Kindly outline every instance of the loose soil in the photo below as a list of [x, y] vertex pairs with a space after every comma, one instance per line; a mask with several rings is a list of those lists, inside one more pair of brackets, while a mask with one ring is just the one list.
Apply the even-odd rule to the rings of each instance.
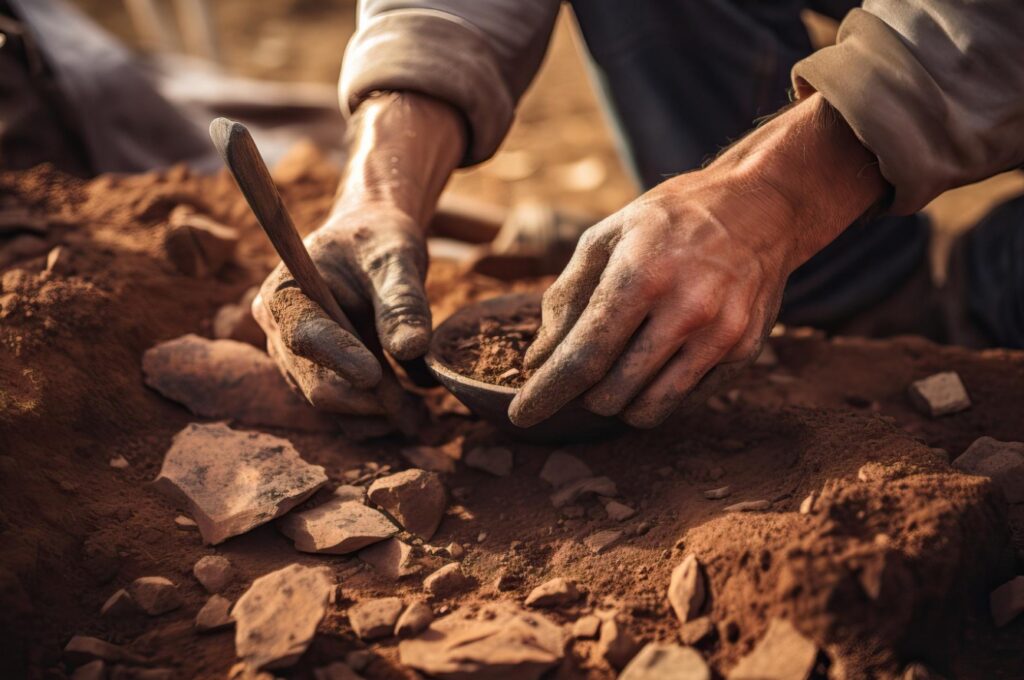
[[511, 387], [518, 387], [525, 383], [533, 371], [523, 368], [523, 359], [526, 351], [532, 342], [540, 325], [540, 310], [538, 306], [528, 305], [507, 316], [490, 315], [481, 317], [478, 322], [446, 337], [440, 348], [441, 359], [456, 372], [481, 381]]
[[[563, 448], [617, 483], [621, 501], [638, 510], [627, 522], [612, 522], [597, 501], [580, 502], [571, 512], [552, 508], [549, 487], [537, 477], [552, 447], [523, 444], [456, 410], [441, 389], [424, 391], [432, 416], [413, 444], [444, 446], [458, 455], [477, 446], [508, 446], [516, 455], [513, 473], [500, 479], [460, 465], [443, 480], [454, 498], [432, 545], [465, 545], [463, 567], [478, 585], [467, 593], [434, 604], [435, 611], [473, 610], [494, 600], [521, 601], [533, 587], [556, 576], [574, 579], [586, 593], [580, 602], [547, 614], [566, 626], [587, 611], [619, 610], [630, 633], [644, 640], [675, 640], [679, 629], [664, 597], [670, 572], [686, 552], [697, 555], [708, 578], [713, 636], [699, 648], [718, 675], [724, 675], [760, 639], [772, 617], [786, 617], [829, 656], [833, 678], [895, 677], [908, 662], [922, 662], [951, 678], [1023, 678], [1024, 619], [994, 631], [987, 610], [987, 592], [1024, 568], [1024, 506], [1008, 506], [986, 480], [957, 473], [947, 463], [980, 435], [1024, 441], [1024, 353], [998, 350], [976, 353], [908, 338], [885, 341], [827, 338], [799, 331], [772, 340], [781, 365], [753, 368], [738, 379], [729, 398], [652, 431]], [[207, 594], [191, 575], [192, 564], [207, 554], [229, 557], [239, 576], [223, 595], [235, 602], [254, 578], [291, 563], [328, 566], [340, 584], [339, 597], [292, 677], [311, 678], [311, 670], [361, 647], [345, 616], [351, 604], [373, 596], [424, 597], [417, 576], [394, 585], [355, 558], [303, 554], [269, 524], [212, 548], [173, 521], [182, 509], [149, 487], [174, 434], [197, 418], [143, 386], [141, 354], [156, 343], [188, 333], [209, 334], [214, 313], [266, 276], [275, 258], [228, 176], [198, 177], [178, 167], [161, 173], [80, 181], [40, 168], [26, 173], [0, 175], [0, 192], [48, 219], [47, 242], [68, 248], [68, 268], [46, 273], [45, 254], [18, 261], [0, 276], [0, 663], [2, 677], [66, 677], [59, 651], [73, 634], [93, 635], [125, 646], [184, 677], [224, 677], [235, 660], [232, 633], [197, 635], [192, 623]], [[169, 213], [184, 204], [242, 231], [236, 261], [211, 278], [181, 275], [163, 250]], [[333, 486], [409, 467], [399, 452], [411, 443], [394, 437], [359, 443], [336, 435], [260, 428], [290, 440], [306, 460], [324, 466]], [[307, 152], [277, 171], [285, 199], [303, 232], [313, 228], [327, 211], [338, 175]], [[541, 290], [548, 280], [505, 283], [468, 274], [449, 262], [433, 264], [427, 287], [437, 321], [468, 302], [516, 290]], [[98, 615], [109, 595], [139, 576], [164, 576], [179, 584], [185, 605], [166, 615], [112, 621]], [[968, 411], [933, 420], [914, 412], [905, 395], [908, 383], [941, 370], [959, 371], [975, 405]], [[554, 678], [614, 678], [588, 641], [576, 641]], [[395, 639], [372, 643], [376, 657], [363, 674], [370, 679], [415, 677], [398, 663]], [[499, 368], [517, 360], [518, 349], [491, 349], [494, 330], [489, 324], [478, 335], [485, 366]], [[582, 540], [602, 529], [622, 529], [625, 540], [601, 554], [591, 554]], [[725, 514], [728, 503], [770, 500], [768, 512]], [[727, 484], [730, 497], [710, 502], [702, 492]], [[813, 514], [797, 512], [803, 498], [818, 493]], [[108, 465], [118, 455], [131, 462], [125, 470]]]

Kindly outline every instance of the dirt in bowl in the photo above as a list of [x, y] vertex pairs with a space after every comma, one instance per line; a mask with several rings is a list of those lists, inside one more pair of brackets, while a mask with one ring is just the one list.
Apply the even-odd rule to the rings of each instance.
[[456, 372], [483, 382], [516, 388], [522, 386], [533, 372], [523, 368], [523, 359], [540, 326], [541, 316], [539, 303], [528, 303], [509, 314], [491, 313], [461, 327], [447, 337], [440, 347], [442, 360]]

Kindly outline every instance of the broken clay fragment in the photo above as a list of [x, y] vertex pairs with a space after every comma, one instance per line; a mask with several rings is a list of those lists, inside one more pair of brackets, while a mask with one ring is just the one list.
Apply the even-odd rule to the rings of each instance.
[[935, 374], [926, 378], [911, 383], [908, 392], [911, 402], [920, 412], [933, 418], [962, 411], [971, 407], [971, 402], [960, 376], [956, 372], [948, 371]]
[[214, 594], [207, 601], [197, 614], [195, 621], [195, 627], [198, 632], [210, 632], [228, 627], [235, 623], [229, 613], [231, 602], [224, 597]]
[[743, 657], [739, 662], [727, 675], [728, 680], [763, 680], [767, 678], [809, 678], [814, 667], [818, 653], [816, 645], [801, 634], [788, 620], [775, 618], [771, 621], [764, 636], [747, 656]]
[[351, 501], [337, 496], [312, 509], [288, 514], [278, 522], [280, 531], [293, 540], [296, 549], [305, 552], [335, 554], [347, 554], [391, 537], [398, 530], [382, 513], [357, 501]]
[[698, 616], [706, 597], [706, 582], [700, 564], [695, 555], [689, 553], [679, 565], [675, 567], [671, 575], [667, 596], [670, 604], [679, 622], [683, 624]]
[[649, 643], [632, 659], [619, 676], [617, 680], [711, 680], [710, 670], [700, 653], [693, 649], [675, 644]]
[[533, 607], [556, 607], [566, 605], [579, 599], [580, 593], [575, 583], [562, 577], [557, 577], [538, 586], [531, 591], [525, 600], [525, 605]]
[[1024, 503], [1024, 442], [1004, 442], [988, 437], [981, 437], [976, 440], [958, 457], [952, 462], [952, 466], [969, 474], [988, 477], [1001, 489], [1010, 503]]
[[348, 611], [349, 622], [357, 636], [363, 640], [372, 640], [392, 636], [396, 623], [403, 609], [403, 604], [400, 598], [394, 597], [385, 597], [361, 601], [351, 607]]
[[426, 541], [432, 537], [441, 521], [446, 507], [446, 493], [439, 476], [435, 473], [417, 469], [410, 469], [378, 479], [368, 488], [368, 496], [371, 502], [379, 506], [399, 523], [402, 527]]
[[128, 593], [135, 604], [144, 612], [152, 616], [156, 616], [173, 610], [182, 605], [181, 597], [176, 585], [168, 579], [158, 576], [136, 578], [127, 588]]

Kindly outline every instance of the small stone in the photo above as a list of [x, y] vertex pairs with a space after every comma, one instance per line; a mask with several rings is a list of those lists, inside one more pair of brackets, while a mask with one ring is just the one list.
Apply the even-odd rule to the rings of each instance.
[[799, 514], [804, 515], [812, 514], [817, 498], [817, 492], [811, 492], [808, 496], [803, 499], [799, 507]]
[[76, 635], [71, 638], [63, 650], [63, 658], [70, 666], [77, 667], [97, 659], [113, 663], [123, 662], [132, 663], [145, 663], [144, 659], [119, 646], [94, 637]]
[[209, 555], [198, 559], [193, 568], [193, 575], [206, 590], [211, 593], [218, 593], [222, 591], [229, 585], [233, 578], [233, 571], [231, 563], [227, 558], [221, 556]]
[[464, 461], [467, 466], [487, 472], [495, 476], [504, 477], [512, 473], [514, 460], [512, 451], [504, 447], [477, 447], [470, 450], [464, 457]]
[[174, 520], [175, 525], [180, 529], [188, 530], [193, 529], [197, 527], [197, 523], [189, 517], [182, 515], [177, 515]]
[[366, 489], [360, 486], [348, 485], [340, 485], [333, 492], [334, 497], [346, 501], [351, 501], [364, 503], [366, 498]]
[[520, 370], [515, 368], [511, 368], [504, 372], [498, 376], [499, 380], [505, 380], [519, 375]]
[[606, 477], [586, 477], [570, 482], [551, 495], [551, 502], [556, 509], [573, 503], [582, 497], [592, 495], [598, 495], [608, 497], [613, 497], [618, 495], [617, 487], [613, 481]]
[[620, 622], [611, 618], [602, 622], [596, 650], [614, 669], [623, 669], [636, 654], [639, 649], [639, 644]]
[[369, 487], [368, 494], [369, 500], [379, 506], [408, 531], [427, 541], [433, 536], [443, 517], [446, 505], [445, 489], [437, 473], [416, 469], [410, 469], [396, 474], [380, 478]]
[[673, 644], [649, 643], [632, 659], [619, 676], [617, 680], [711, 680], [711, 672], [700, 653], [693, 649]]
[[451, 563], [442, 567], [426, 577], [423, 583], [424, 589], [436, 597], [447, 597], [465, 589], [471, 584], [468, 578], [464, 573], [459, 563]]
[[346, 664], [339, 662], [335, 662], [323, 667], [313, 670], [314, 680], [363, 680], [361, 676], [354, 670]]
[[593, 553], [598, 554], [602, 553], [619, 543], [624, 538], [624, 532], [619, 530], [602, 530], [591, 535], [584, 539], [584, 543]]
[[793, 679], [810, 677], [816, 662], [818, 651], [816, 645], [801, 634], [788, 620], [775, 618], [771, 621], [764, 636], [747, 656], [743, 657], [739, 662], [727, 675], [728, 680], [762, 680], [766, 678]]
[[601, 624], [601, 619], [593, 615], [587, 615], [576, 620], [573, 625], [572, 632], [572, 637], [578, 639], [592, 639], [597, 637]]
[[476, 540], [478, 544], [479, 543], [483, 543], [486, 539], [488, 535], [487, 532], [480, 532], [477, 536]]
[[636, 509], [617, 501], [613, 500], [609, 500], [605, 503], [604, 508], [609, 518], [615, 521], [621, 522], [633, 517], [636, 513]]
[[359, 602], [348, 610], [348, 617], [354, 631], [359, 638], [365, 640], [372, 640], [392, 636], [396, 623], [403, 609], [403, 604], [400, 598], [394, 597], [384, 597]]
[[531, 591], [525, 600], [525, 605], [533, 607], [559, 607], [575, 601], [580, 598], [580, 593], [575, 583], [562, 577], [557, 577], [538, 586]]
[[110, 459], [109, 463], [110, 467], [117, 469], [127, 469], [130, 465], [129, 461], [123, 456], [117, 456]]
[[321, 505], [306, 511], [290, 513], [278, 522], [280, 531], [293, 540], [296, 549], [304, 552], [334, 554], [348, 554], [387, 539], [397, 532], [397, 528], [380, 512], [357, 501], [348, 501], [343, 498], [334, 497]]
[[307, 649], [334, 593], [335, 587], [330, 570], [325, 567], [311, 568], [293, 564], [256, 579], [235, 605], [232, 614], [236, 622], [235, 646], [238, 657], [255, 670], [283, 668], [293, 665]]
[[703, 616], [681, 624], [679, 632], [679, 639], [684, 645], [691, 646], [696, 646], [712, 636], [716, 630], [709, 616]]
[[460, 544], [453, 542], [447, 545], [446, 549], [450, 557], [454, 559], [460, 559], [464, 556], [465, 552], [464, 548]]
[[139, 609], [126, 589], [120, 589], [107, 599], [101, 609], [101, 616], [111, 618], [118, 618], [138, 613]]
[[247, 343], [261, 349], [265, 347], [266, 337], [262, 329], [256, 321], [252, 313], [252, 303], [258, 292], [258, 287], [252, 287], [247, 290], [238, 303], [227, 304], [221, 307], [214, 316], [212, 323], [212, 333], [215, 339], [227, 339]]
[[961, 379], [957, 372], [949, 371], [935, 374], [924, 379], [913, 382], [909, 388], [909, 396], [912, 403], [920, 412], [933, 418], [962, 411], [970, 408], [971, 402]]
[[433, 621], [434, 617], [432, 610], [427, 604], [421, 601], [415, 601], [401, 614], [395, 626], [395, 635], [402, 637], [412, 637], [419, 634]]
[[677, 618], [681, 624], [687, 622], [696, 617], [703, 605], [706, 598], [706, 582], [700, 564], [695, 555], [689, 554], [674, 569], [671, 575], [667, 596], [670, 604]]
[[99, 659], [96, 659], [74, 670], [71, 676], [71, 680], [106, 680], [107, 676], [107, 670], [105, 662]]
[[952, 462], [952, 466], [969, 474], [990, 477], [995, 484], [1001, 488], [1009, 503], [1024, 503], [1024, 442], [1004, 442], [988, 437], [981, 437], [973, 442], [964, 452]]
[[990, 595], [990, 606], [992, 617], [996, 627], [1002, 627], [1009, 623], [1024, 611], [1024, 576], [1017, 576], [992, 591]]
[[224, 597], [215, 594], [211, 596], [197, 614], [195, 621], [195, 629], [200, 632], [209, 632], [232, 626], [234, 622], [229, 613], [231, 602]]
[[561, 451], [554, 451], [548, 457], [539, 475], [542, 480], [557, 488], [582, 478], [594, 476], [591, 469], [584, 463], [576, 457]]
[[731, 487], [728, 485], [704, 491], [705, 498], [712, 500], [717, 500], [725, 498], [731, 494]]
[[215, 544], [246, 532], [283, 514], [305, 500], [328, 481], [323, 467], [306, 464], [288, 440], [260, 433], [233, 430], [222, 423], [208, 424], [192, 423], [176, 434], [154, 485], [177, 499], [184, 499], [190, 507], [190, 514], [198, 524], [204, 543]]
[[420, 570], [420, 566], [413, 560], [413, 547], [394, 537], [360, 550], [358, 557], [386, 577], [392, 580], [397, 580], [416, 573]]
[[166, 578], [157, 576], [140, 577], [129, 585], [127, 590], [132, 599], [141, 610], [153, 617], [173, 610], [181, 606], [182, 601], [178, 590], [175, 584]]
[[724, 511], [729, 513], [740, 512], [745, 512], [764, 511], [771, 508], [771, 502], [766, 500], [755, 500], [751, 501], [745, 501], [730, 505], [724, 508]]
[[412, 465], [417, 468], [440, 473], [451, 474], [455, 472], [455, 459], [439, 447], [417, 446], [404, 448], [399, 452]]

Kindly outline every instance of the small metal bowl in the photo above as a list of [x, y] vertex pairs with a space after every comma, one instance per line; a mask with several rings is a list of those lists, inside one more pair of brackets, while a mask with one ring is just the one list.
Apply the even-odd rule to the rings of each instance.
[[426, 357], [427, 367], [440, 383], [475, 414], [512, 436], [537, 443], [562, 443], [587, 440], [619, 433], [626, 430], [627, 426], [616, 418], [599, 416], [585, 409], [578, 400], [574, 400], [548, 419], [529, 428], [515, 426], [508, 418], [508, 409], [517, 392], [514, 388], [483, 382], [458, 373], [444, 361], [441, 349], [445, 340], [453, 335], [463, 337], [473, 332], [478, 327], [481, 317], [488, 316], [496, 317], [511, 316], [517, 311], [529, 306], [540, 307], [540, 293], [522, 293], [501, 296], [478, 302], [463, 308], [453, 314], [435, 329], [429, 352]]

